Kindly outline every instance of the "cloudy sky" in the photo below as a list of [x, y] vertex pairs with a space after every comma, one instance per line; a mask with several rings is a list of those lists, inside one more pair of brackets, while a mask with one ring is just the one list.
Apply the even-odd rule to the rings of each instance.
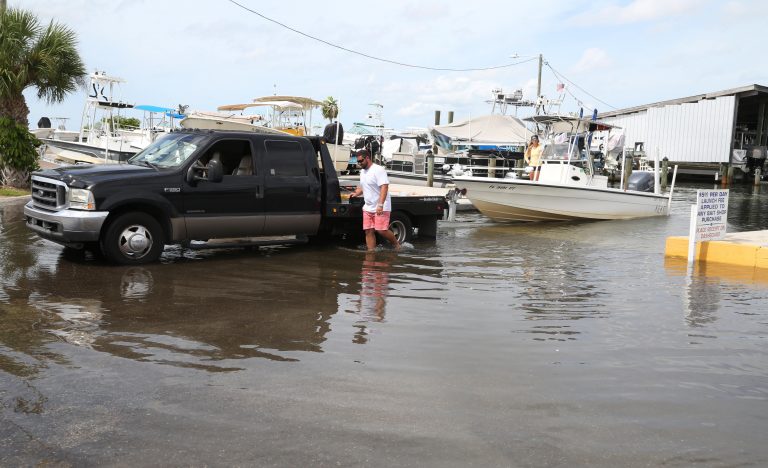
[[[213, 110], [219, 105], [252, 101], [256, 97], [276, 94], [305, 96], [320, 100], [331, 95], [341, 102], [343, 125], [363, 120], [374, 102], [382, 104], [385, 125], [392, 128], [425, 127], [433, 123], [434, 110], [455, 111], [455, 120], [490, 113], [491, 89], [501, 88], [507, 93], [521, 88], [526, 99], [535, 99], [538, 68], [537, 54], [543, 54], [542, 93], [554, 100], [558, 83], [567, 84], [561, 111], [604, 111], [752, 84], [768, 85], [768, 69], [759, 49], [768, 21], [768, 2], [753, 0], [571, 0], [470, 0], [309, 1], [207, 0], [8, 0], [9, 6], [32, 10], [45, 22], [53, 20], [72, 27], [79, 39], [79, 49], [89, 71], [102, 70], [127, 80], [121, 90], [123, 101], [172, 107], [185, 103], [192, 109]], [[63, 104], [47, 105], [27, 90], [31, 126], [42, 116], [69, 117], [68, 128], [78, 128], [86, 91], [71, 95]], [[322, 119], [316, 111], [314, 124]], [[519, 117], [531, 112], [521, 109]]]

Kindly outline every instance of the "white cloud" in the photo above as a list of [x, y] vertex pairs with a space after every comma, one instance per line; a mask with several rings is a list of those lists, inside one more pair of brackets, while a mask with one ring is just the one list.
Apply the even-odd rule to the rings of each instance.
[[597, 48], [590, 48], [585, 50], [580, 59], [572, 69], [573, 72], [580, 73], [608, 68], [611, 66], [612, 62], [608, 55], [604, 50]]
[[[290, 11], [277, 3], [244, 0], [246, 6], [304, 32], [349, 49], [400, 62], [442, 68], [478, 68], [510, 63], [514, 51], [526, 56], [542, 53], [549, 64], [581, 87], [570, 87], [563, 111], [570, 111], [575, 99], [598, 102], [585, 93], [622, 108], [705, 91], [733, 88], [748, 83], [766, 84], [765, 67], [750, 54], [749, 37], [763, 30], [768, 7], [764, 0], [704, 0], [697, 4], [692, 0], [576, 0], [566, 4], [555, 0], [539, 0], [533, 4], [496, 0], [457, 2], [393, 0], [374, 14], [335, 0], [324, 3], [296, 0]], [[45, 23], [52, 18], [75, 30], [88, 71], [98, 68], [126, 79], [125, 96], [129, 101], [171, 106], [181, 102], [203, 110], [278, 92], [322, 99], [330, 95], [342, 101], [344, 124], [362, 119], [375, 99], [383, 104], [386, 124], [395, 128], [431, 125], [434, 110], [455, 111], [456, 121], [489, 112], [490, 90], [500, 88], [507, 92], [523, 89], [525, 99], [535, 98], [538, 61], [485, 72], [443, 72], [416, 69], [375, 61], [308, 39], [227, 2], [197, 0], [154, 2], [147, 0], [23, 0], [24, 6], [36, 12]], [[76, 127], [82, 111], [83, 92], [77, 92], [60, 105], [48, 106], [28, 94], [32, 122], [44, 115], [69, 116]], [[558, 80], [546, 66], [542, 74], [542, 93], [552, 98]], [[81, 12], [99, 12], [99, 22]], [[127, 25], [123, 34], [116, 34], [115, 25]], [[509, 21], [515, 22], [514, 32], [509, 29]], [[519, 109], [521, 117], [530, 109]], [[502, 23], [488, 22], [491, 16]]]
[[577, 24], [582, 26], [604, 24], [624, 24], [653, 21], [680, 15], [701, 6], [696, 0], [635, 0], [624, 6], [613, 4], [602, 7], [598, 7], [575, 16], [570, 19], [570, 23]]

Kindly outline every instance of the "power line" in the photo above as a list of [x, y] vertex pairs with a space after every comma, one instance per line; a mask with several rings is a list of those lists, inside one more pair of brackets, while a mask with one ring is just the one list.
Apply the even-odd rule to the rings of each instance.
[[[545, 62], [546, 66], [551, 70], [555, 77], [562, 81], [566, 81], [575, 87], [594, 99], [599, 102], [613, 109], [617, 109], [617, 107], [611, 105], [603, 101], [591, 94], [563, 75], [555, 70], [549, 63], [550, 62]], [[577, 98], [572, 95], [575, 99]]]
[[406, 67], [437, 71], [467, 72], [470, 71], [485, 71], [511, 67], [529, 62], [539, 58], [535, 57], [518, 62], [496, 66], [477, 68], [465, 68], [463, 69], [432, 67], [405, 63], [393, 60], [381, 58], [341, 46], [303, 32], [264, 15], [233, 0], [227, 0], [231, 3], [239, 7], [264, 19], [300, 35], [338, 49], [374, 60], [387, 63]]

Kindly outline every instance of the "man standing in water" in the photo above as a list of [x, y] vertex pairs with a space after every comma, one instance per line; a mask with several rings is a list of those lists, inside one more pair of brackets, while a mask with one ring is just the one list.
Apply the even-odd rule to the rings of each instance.
[[387, 173], [383, 167], [372, 162], [369, 150], [362, 149], [357, 152], [357, 164], [360, 168], [360, 184], [349, 197], [357, 197], [362, 194], [364, 199], [363, 214], [363, 228], [365, 235], [367, 250], [374, 251], [376, 246], [376, 232], [390, 243], [395, 250], [399, 250], [401, 246], [389, 228], [391, 209], [391, 198], [388, 191], [389, 183]]

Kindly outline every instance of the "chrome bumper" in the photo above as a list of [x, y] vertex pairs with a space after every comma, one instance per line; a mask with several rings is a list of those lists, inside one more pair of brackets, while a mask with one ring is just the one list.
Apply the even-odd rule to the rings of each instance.
[[24, 210], [27, 227], [35, 232], [41, 237], [68, 246], [76, 246], [85, 242], [99, 241], [101, 228], [109, 213], [105, 211], [85, 211], [65, 209], [57, 211], [47, 211], [36, 208], [31, 200], [25, 205]]

